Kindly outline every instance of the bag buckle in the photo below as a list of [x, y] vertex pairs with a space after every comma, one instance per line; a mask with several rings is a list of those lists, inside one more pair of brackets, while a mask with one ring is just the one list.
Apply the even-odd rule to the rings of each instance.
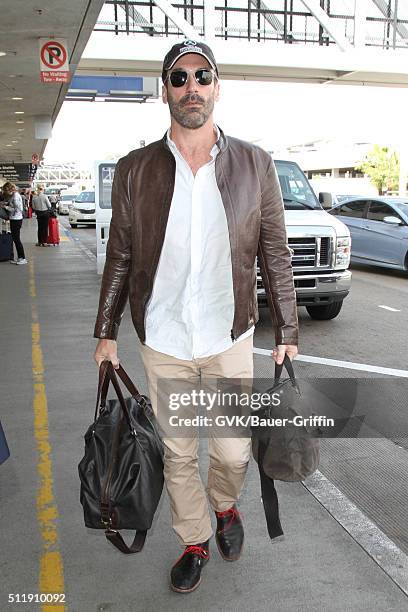
[[145, 398], [141, 395], [140, 395], [137, 400], [139, 404], [140, 404], [142, 408], [148, 408], [148, 403], [147, 403]]
[[107, 528], [111, 528], [112, 524], [112, 519], [111, 515], [109, 511], [109, 504], [101, 502], [100, 504], [101, 516], [101, 521], [103, 525]]

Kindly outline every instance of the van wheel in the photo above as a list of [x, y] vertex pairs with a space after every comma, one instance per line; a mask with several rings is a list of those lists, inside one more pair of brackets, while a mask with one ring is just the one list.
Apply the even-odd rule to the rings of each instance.
[[77, 224], [70, 223], [71, 228], [75, 228], [73, 229], [77, 228]]
[[311, 318], [317, 320], [330, 320], [336, 317], [340, 312], [343, 304], [343, 300], [337, 301], [327, 305], [306, 306], [306, 309]]

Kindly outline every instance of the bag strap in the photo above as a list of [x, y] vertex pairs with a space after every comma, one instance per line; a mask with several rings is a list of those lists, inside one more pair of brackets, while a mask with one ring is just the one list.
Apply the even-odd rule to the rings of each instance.
[[96, 421], [99, 407], [101, 404], [103, 396], [105, 401], [103, 404], [104, 405], [106, 401], [106, 397], [110, 381], [110, 378], [108, 377], [107, 366], [108, 362], [103, 361], [99, 368], [98, 385], [96, 403], [95, 411], [94, 416], [94, 424]]
[[119, 364], [119, 368], [115, 370], [115, 374], [117, 374], [127, 389], [131, 394], [132, 396], [137, 397], [141, 395], [140, 393], [132, 381], [129, 376], [125, 371], [122, 365]]
[[267, 525], [268, 533], [271, 539], [278, 537], [284, 534], [281, 524], [279, 514], [279, 505], [277, 492], [272, 478], [268, 477], [263, 468], [263, 463], [266, 450], [266, 444], [259, 438], [258, 455], [258, 467], [260, 476], [262, 500]]
[[[136, 399], [140, 401], [142, 399], [142, 395], [132, 381], [129, 376], [120, 364], [118, 369], [113, 369], [115, 375], [119, 376], [119, 377], [124, 385], [130, 393]], [[110, 377], [106, 377], [104, 382], [101, 387], [101, 398], [100, 396], [101, 405], [104, 406], [106, 402], [107, 393], [111, 379]], [[103, 371], [108, 369], [109, 361], [104, 361], [101, 365], [99, 370], [101, 375], [101, 368], [103, 368], [102, 373], [103, 377]]]
[[114, 388], [128, 425], [131, 431], [134, 431], [128, 409], [113, 367], [112, 363], [108, 361], [103, 361], [99, 369], [99, 377], [98, 384], [97, 399], [94, 418], [94, 422], [96, 422], [98, 409], [101, 401], [103, 406], [106, 401], [106, 394], [108, 390], [109, 384], [111, 381]]
[[136, 531], [134, 539], [130, 547], [127, 545], [120, 533], [120, 532], [113, 529], [105, 529], [105, 535], [108, 541], [112, 543], [118, 550], [125, 554], [132, 554], [140, 552], [144, 547], [147, 531]]
[[296, 379], [292, 362], [286, 353], [282, 364], [275, 363], [275, 379], [274, 384], [279, 383], [282, 373], [284, 366], [294, 387], [295, 386], [298, 386]]

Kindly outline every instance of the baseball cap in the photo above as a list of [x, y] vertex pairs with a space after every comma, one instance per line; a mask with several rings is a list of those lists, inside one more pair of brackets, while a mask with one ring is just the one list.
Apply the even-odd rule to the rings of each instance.
[[201, 55], [205, 57], [218, 76], [218, 70], [215, 58], [213, 53], [209, 46], [202, 42], [200, 42], [188, 39], [174, 45], [166, 55], [163, 62], [162, 75], [162, 81], [164, 82], [166, 78], [166, 74], [169, 69], [171, 69], [178, 59], [184, 55], [193, 53]]

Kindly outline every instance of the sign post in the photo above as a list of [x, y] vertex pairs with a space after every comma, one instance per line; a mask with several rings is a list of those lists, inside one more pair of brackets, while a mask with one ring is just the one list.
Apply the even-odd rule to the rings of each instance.
[[67, 44], [65, 39], [58, 38], [54, 39], [40, 38], [39, 41], [39, 48], [41, 81], [45, 83], [57, 82], [58, 83], [64, 83], [69, 82], [70, 73], [69, 68], [69, 62]]

